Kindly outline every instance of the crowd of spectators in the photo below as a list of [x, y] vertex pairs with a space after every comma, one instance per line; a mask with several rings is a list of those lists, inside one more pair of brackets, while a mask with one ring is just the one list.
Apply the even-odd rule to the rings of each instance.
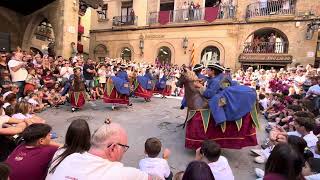
[[[18, 49], [12, 53], [1, 53], [0, 66], [1, 95], [0, 104], [0, 127], [1, 157], [0, 172], [1, 178], [9, 176], [11, 180], [30, 179], [99, 179], [103, 178], [108, 179], [179, 179], [187, 180], [208, 179], [232, 180], [236, 177], [233, 173], [228, 161], [222, 154], [220, 146], [212, 140], [206, 140], [196, 152], [194, 161], [190, 162], [184, 171], [173, 174], [168, 162], [171, 151], [163, 147], [162, 142], [156, 138], [148, 138], [145, 143], [145, 150], [146, 158], [140, 160], [138, 168], [128, 167], [121, 163], [122, 156], [129, 148], [128, 136], [126, 130], [118, 124], [108, 121], [91, 134], [87, 121], [80, 119], [74, 120], [70, 125], [66, 133], [64, 144], [60, 144], [53, 141], [52, 127], [35, 114], [51, 107], [55, 107], [68, 102], [68, 93], [66, 85], [74, 67], [81, 67], [92, 100], [100, 99], [103, 94], [106, 78], [117, 72], [118, 66], [122, 63], [108, 59], [104, 62], [98, 63], [89, 59], [85, 61], [79, 54], [67, 60], [60, 57], [50, 57], [45, 55], [35, 54]], [[318, 139], [320, 132], [319, 108], [320, 102], [320, 70], [309, 65], [286, 69], [256, 70], [250, 68], [236, 72], [230, 75], [241, 84], [249, 86], [257, 90], [260, 110], [267, 121], [266, 130], [269, 134], [269, 138], [261, 145], [261, 149], [252, 149], [257, 163], [265, 163], [265, 170], [255, 169], [258, 175], [265, 180], [300, 179], [313, 179], [319, 178], [320, 143]], [[172, 65], [163, 66], [159, 65], [150, 66], [154, 76], [160, 76], [164, 73], [169, 73], [169, 79], [167, 83], [172, 85], [172, 95], [179, 95], [182, 90], [174, 87], [175, 78], [179, 76], [179, 67]], [[129, 63], [128, 74], [133, 77], [144, 73], [146, 65], [139, 63]]]

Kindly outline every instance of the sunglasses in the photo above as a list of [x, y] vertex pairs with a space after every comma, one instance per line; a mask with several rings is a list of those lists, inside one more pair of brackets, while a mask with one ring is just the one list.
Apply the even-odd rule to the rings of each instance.
[[[118, 145], [122, 147], [123, 149], [124, 147], [124, 152], [125, 152], [130, 148], [128, 147], [130, 146], [119, 143], [114, 144], [116, 145]], [[109, 148], [113, 145], [113, 144], [111, 144], [106, 147]]]

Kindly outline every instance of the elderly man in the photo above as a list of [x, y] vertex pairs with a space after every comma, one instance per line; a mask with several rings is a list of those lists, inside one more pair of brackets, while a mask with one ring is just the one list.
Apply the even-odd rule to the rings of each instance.
[[57, 168], [54, 173], [46, 178], [47, 180], [62, 179], [69, 179], [86, 180], [101, 179], [124, 180], [147, 180], [152, 178], [149, 175], [135, 168], [128, 167], [124, 167], [122, 163], [119, 162], [122, 158], [125, 152], [128, 150], [129, 146], [127, 145], [128, 139], [126, 131], [118, 124], [114, 123], [110, 123], [102, 126], [96, 130], [92, 137], [91, 143], [92, 143], [91, 147], [89, 151], [82, 154], [78, 153], [72, 154], [65, 158]]

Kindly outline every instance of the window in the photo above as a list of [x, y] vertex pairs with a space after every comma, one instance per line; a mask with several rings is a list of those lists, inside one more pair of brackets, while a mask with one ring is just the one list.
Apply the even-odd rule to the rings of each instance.
[[107, 14], [108, 8], [108, 4], [104, 4], [101, 8], [101, 10], [99, 11], [97, 11], [99, 20], [107, 20]]

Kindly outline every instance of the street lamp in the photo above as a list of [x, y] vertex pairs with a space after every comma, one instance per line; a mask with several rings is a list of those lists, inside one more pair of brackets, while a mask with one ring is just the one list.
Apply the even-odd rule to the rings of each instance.
[[139, 38], [139, 46], [141, 53], [140, 55], [142, 56], [144, 53], [143, 51], [144, 47], [144, 38], [142, 34], [141, 34]]
[[186, 54], [186, 51], [188, 47], [188, 41], [187, 37], [184, 37], [182, 46], [184, 50], [184, 54]]

